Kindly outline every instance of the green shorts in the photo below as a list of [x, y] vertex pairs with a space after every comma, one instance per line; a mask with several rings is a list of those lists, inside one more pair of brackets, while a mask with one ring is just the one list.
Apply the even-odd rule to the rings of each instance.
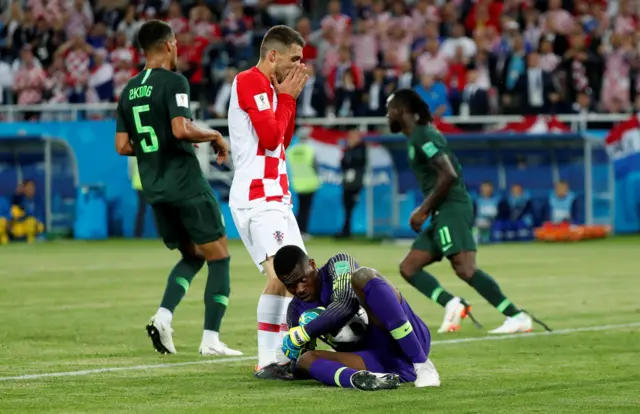
[[430, 252], [438, 262], [444, 257], [450, 257], [464, 251], [477, 251], [476, 244], [473, 232], [473, 207], [465, 204], [444, 206], [433, 215], [429, 226], [417, 237], [412, 246], [412, 249]]
[[158, 233], [167, 247], [172, 250], [190, 242], [200, 245], [216, 241], [226, 234], [223, 217], [218, 202], [212, 193], [205, 193], [198, 196], [178, 202], [156, 204], [152, 206], [156, 220]]

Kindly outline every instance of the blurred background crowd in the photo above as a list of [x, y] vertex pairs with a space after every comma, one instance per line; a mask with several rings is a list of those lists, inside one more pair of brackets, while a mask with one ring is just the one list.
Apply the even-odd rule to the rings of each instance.
[[[207, 118], [224, 118], [234, 74], [255, 63], [263, 33], [276, 23], [294, 26], [307, 41], [303, 56], [313, 75], [299, 99], [298, 111], [300, 117], [337, 116], [383, 116], [385, 99], [394, 88], [414, 87], [437, 115], [531, 114], [546, 113], [619, 113], [640, 110], [640, 49], [639, 2], [631, 0], [405, 0], [176, 0], [0, 0], [0, 103], [5, 104], [41, 104], [115, 102], [126, 81], [145, 64], [135, 45], [135, 33], [144, 21], [154, 18], [166, 20], [177, 34], [179, 46], [179, 70], [192, 82], [192, 100], [200, 102]], [[27, 118], [38, 118], [37, 112], [25, 114]]]

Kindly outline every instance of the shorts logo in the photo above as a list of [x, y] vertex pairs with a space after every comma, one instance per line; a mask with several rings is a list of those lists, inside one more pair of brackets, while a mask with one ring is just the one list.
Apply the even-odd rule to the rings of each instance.
[[279, 231], [275, 231], [273, 235], [278, 244], [282, 244], [282, 243], [284, 239], [284, 233], [283, 233]]

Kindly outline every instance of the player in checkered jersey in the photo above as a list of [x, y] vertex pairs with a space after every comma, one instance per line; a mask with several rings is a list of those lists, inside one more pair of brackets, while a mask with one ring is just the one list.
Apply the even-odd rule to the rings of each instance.
[[267, 276], [267, 283], [257, 307], [259, 361], [256, 370], [276, 361], [285, 363], [287, 359], [281, 351], [282, 337], [287, 332], [286, 313], [291, 298], [275, 273], [273, 267], [273, 256], [282, 245], [294, 245], [305, 248], [292, 208], [286, 166], [285, 150], [291, 142], [295, 125], [296, 101], [308, 78], [305, 65], [301, 63], [304, 40], [298, 32], [286, 26], [273, 26], [263, 38], [258, 65], [238, 74], [233, 82], [228, 115], [232, 157], [235, 171], [230, 193], [230, 206], [234, 222], [245, 245], [258, 269]]

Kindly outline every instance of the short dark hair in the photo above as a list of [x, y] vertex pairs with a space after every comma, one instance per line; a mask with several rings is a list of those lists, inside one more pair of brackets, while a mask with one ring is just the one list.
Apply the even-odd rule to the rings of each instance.
[[432, 122], [433, 118], [428, 105], [413, 89], [402, 89], [392, 93], [393, 95], [392, 102], [396, 103], [408, 110], [412, 113], [418, 115], [418, 124], [423, 125]]
[[139, 47], [144, 51], [147, 52], [153, 49], [167, 41], [174, 36], [172, 28], [165, 22], [158, 20], [149, 20], [141, 26], [137, 34], [137, 39]]
[[280, 46], [289, 47], [294, 44], [304, 47], [306, 43], [300, 33], [289, 27], [284, 25], [276, 25], [267, 31], [262, 41], [260, 51], [260, 57], [265, 57], [270, 50], [280, 47]]
[[308, 260], [308, 256], [300, 247], [293, 245], [286, 245], [279, 249], [274, 256], [273, 262], [274, 270], [278, 278], [282, 280], [282, 276], [288, 275], [295, 269], [297, 265]]

